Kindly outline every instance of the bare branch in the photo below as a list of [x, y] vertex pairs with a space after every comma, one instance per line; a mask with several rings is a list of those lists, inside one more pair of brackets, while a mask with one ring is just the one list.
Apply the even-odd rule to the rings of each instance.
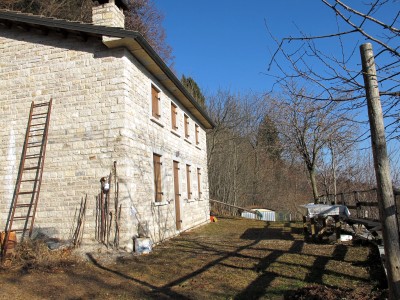
[[331, 5], [327, 0], [322, 0], [322, 2], [326, 4], [329, 7], [347, 23], [357, 31], [370, 40], [375, 42], [388, 50], [397, 56], [400, 56], [400, 52], [399, 52], [391, 47], [387, 44], [383, 42], [369, 34], [360, 27], [356, 25], [352, 22], [351, 23], [350, 18], [346, 18], [336, 7], [335, 5]]
[[[339, 0], [336, 1], [336, 2], [348, 11], [353, 13], [364, 18], [365, 19], [367, 19], [381, 26], [385, 29], [388, 29], [393, 32], [398, 34], [399, 32], [400, 34], [400, 29], [394, 28], [392, 23], [392, 25], [388, 25], [385, 23], [377, 19], [372, 17], [368, 14], [364, 14], [350, 7]], [[378, 2], [377, 0], [376, 4]]]

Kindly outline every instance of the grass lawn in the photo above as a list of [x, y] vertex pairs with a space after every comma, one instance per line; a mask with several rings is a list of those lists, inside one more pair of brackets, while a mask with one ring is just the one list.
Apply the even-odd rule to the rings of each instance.
[[[329, 244], [304, 243], [302, 233], [302, 223], [290, 223], [267, 222], [237, 218], [218, 218], [218, 222], [209, 224], [180, 235], [155, 247], [151, 254], [139, 256], [127, 255], [119, 256], [115, 260], [103, 259], [109, 254], [99, 253], [87, 253], [87, 261], [78, 261], [45, 269], [38, 267], [5, 269], [0, 272], [2, 295], [7, 295], [7, 299], [310, 299], [311, 296], [296, 296], [311, 290], [321, 296], [313, 299], [372, 299], [376, 296], [374, 291], [385, 276], [375, 248], [361, 242]], [[340, 294], [334, 294], [340, 288]]]

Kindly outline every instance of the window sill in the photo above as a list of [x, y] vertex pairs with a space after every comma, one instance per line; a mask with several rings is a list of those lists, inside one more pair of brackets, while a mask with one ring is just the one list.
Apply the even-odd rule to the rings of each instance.
[[187, 203], [190, 203], [195, 202], [195, 199], [185, 199]]
[[171, 133], [172, 133], [178, 137], [180, 138], [181, 136], [179, 133], [172, 129], [171, 128]]
[[151, 115], [150, 120], [163, 128], [165, 127], [163, 123], [158, 119], [152, 116]]
[[200, 150], [201, 150], [201, 149], [197, 144], [195, 147]]
[[156, 202], [153, 201], [152, 204], [155, 206], [162, 206], [167, 205], [170, 203], [166, 201]]
[[183, 139], [187, 142], [187, 143], [192, 144], [192, 142], [186, 138]]

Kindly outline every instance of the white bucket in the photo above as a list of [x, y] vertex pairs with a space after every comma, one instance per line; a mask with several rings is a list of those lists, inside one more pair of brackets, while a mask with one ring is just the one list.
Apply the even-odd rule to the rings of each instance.
[[351, 241], [353, 237], [351, 236], [353, 235], [348, 235], [342, 234], [341, 236], [340, 234], [340, 239], [342, 242]]

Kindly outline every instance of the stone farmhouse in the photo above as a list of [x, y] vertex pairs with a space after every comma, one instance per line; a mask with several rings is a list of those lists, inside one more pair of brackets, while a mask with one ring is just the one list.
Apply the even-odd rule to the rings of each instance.
[[206, 130], [214, 127], [211, 120], [163, 61], [139, 33], [125, 30], [123, 9], [127, 7], [124, 0], [109, 0], [93, 7], [93, 24], [75, 22], [0, 10], [0, 163], [0, 177], [2, 182], [0, 190], [0, 231], [4, 230], [9, 213], [20, 163], [31, 102], [40, 103], [53, 99], [43, 177], [33, 232], [40, 232], [54, 238], [70, 239], [76, 220], [76, 213], [83, 197], [87, 196], [87, 207], [83, 235], [83, 243], [93, 243], [96, 234], [97, 198], [101, 190], [100, 179], [109, 175], [115, 161], [118, 169], [120, 216], [120, 247], [132, 251], [135, 237], [142, 231], [154, 242], [159, 242], [210, 220], [207, 167]]

